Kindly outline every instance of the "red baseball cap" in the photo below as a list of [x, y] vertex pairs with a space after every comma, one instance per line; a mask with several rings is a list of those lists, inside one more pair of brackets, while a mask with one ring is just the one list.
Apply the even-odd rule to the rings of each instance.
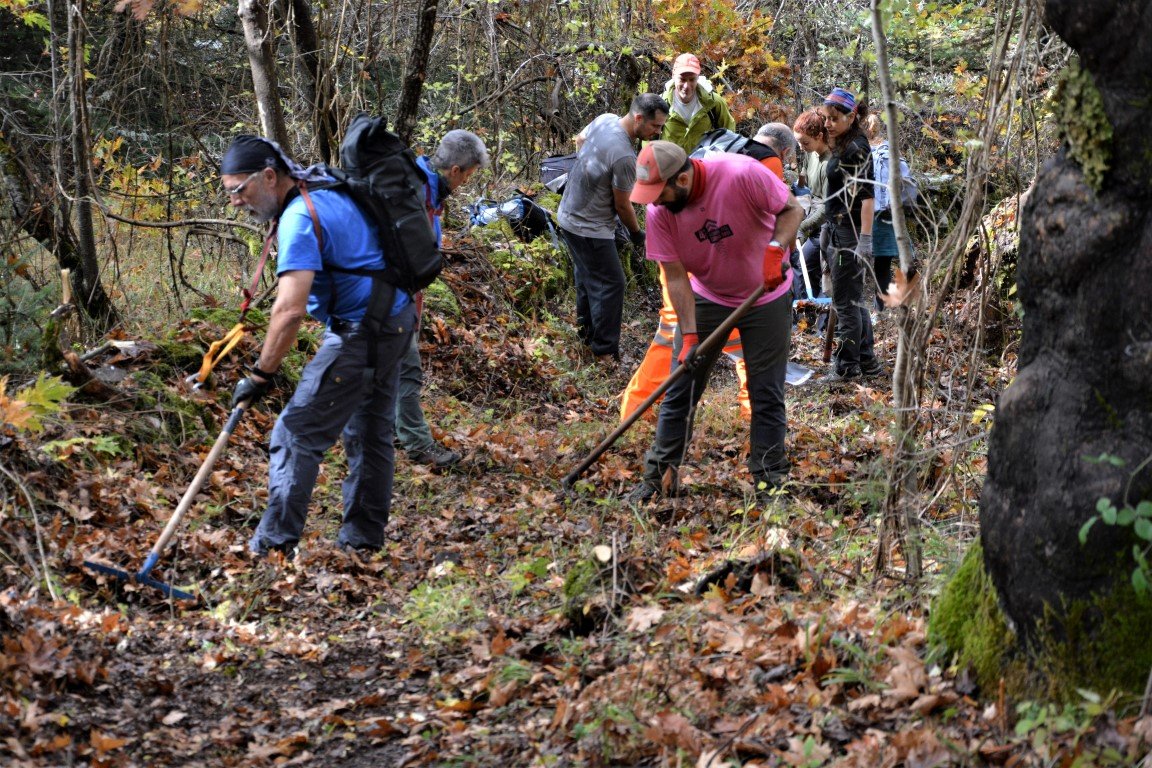
[[677, 77], [682, 72], [691, 72], [699, 75], [702, 70], [698, 57], [690, 53], [681, 53], [675, 60], [673, 66], [673, 77]]
[[636, 182], [630, 195], [631, 202], [643, 205], [653, 203], [660, 195], [668, 180], [675, 176], [687, 161], [687, 154], [680, 146], [672, 142], [658, 140], [647, 144], [641, 151], [637, 159]]

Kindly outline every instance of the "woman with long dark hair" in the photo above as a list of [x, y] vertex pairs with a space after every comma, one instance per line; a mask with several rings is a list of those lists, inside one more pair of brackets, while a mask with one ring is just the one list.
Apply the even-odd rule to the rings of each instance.
[[837, 346], [834, 354], [833, 369], [825, 379], [833, 383], [883, 373], [883, 366], [875, 357], [873, 331], [869, 313], [871, 296], [865, 302], [864, 291], [865, 264], [872, 259], [873, 194], [870, 145], [861, 128], [861, 119], [867, 115], [867, 104], [859, 103], [846, 89], [834, 88], [825, 99], [820, 111], [824, 117], [832, 152], [827, 167], [826, 221], [822, 235], [828, 237], [828, 259], [831, 272], [833, 306], [837, 316]]

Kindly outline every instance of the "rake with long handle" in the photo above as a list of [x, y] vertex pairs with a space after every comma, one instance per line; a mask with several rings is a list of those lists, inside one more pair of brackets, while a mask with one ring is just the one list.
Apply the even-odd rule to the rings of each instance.
[[173, 537], [183, 518], [229, 440], [231, 435], [249, 404], [249, 400], [243, 400], [234, 407], [223, 429], [199, 469], [160, 536], [145, 560], [143, 567], [135, 573], [122, 570], [96, 562], [85, 560], [84, 566], [94, 571], [113, 576], [122, 580], [157, 588], [167, 597], [192, 600], [196, 596], [150, 577], [163, 552]]
[[[670, 373], [656, 390], [637, 407], [635, 411], [598, 445], [593, 450], [583, 461], [569, 472], [562, 480], [562, 486], [565, 491], [569, 490], [572, 484], [636, 422], [667, 390], [677, 380], [691, 370], [690, 366], [680, 365]], [[697, 356], [704, 350], [711, 349], [714, 344], [724, 344], [732, 329], [764, 293], [766, 289], [761, 285], [718, 326], [697, 348]]]

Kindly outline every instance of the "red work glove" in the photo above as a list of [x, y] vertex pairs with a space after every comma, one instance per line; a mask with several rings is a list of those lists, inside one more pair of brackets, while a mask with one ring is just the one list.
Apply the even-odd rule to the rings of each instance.
[[788, 262], [785, 251], [777, 241], [773, 240], [765, 249], [763, 259], [763, 285], [766, 292], [772, 292], [784, 283], [785, 276], [785, 269]]
[[682, 344], [680, 352], [677, 358], [678, 363], [685, 365], [691, 365], [694, 360], [696, 348], [699, 344], [698, 334], [694, 332], [682, 334]]

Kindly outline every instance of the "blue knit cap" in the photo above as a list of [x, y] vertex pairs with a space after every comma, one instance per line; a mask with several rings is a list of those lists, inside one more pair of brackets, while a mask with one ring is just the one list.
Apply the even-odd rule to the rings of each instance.
[[841, 108], [847, 113], [852, 113], [856, 112], [857, 104], [854, 96], [848, 91], [842, 88], [836, 87], [825, 97], [824, 104], [828, 106], [836, 106]]

